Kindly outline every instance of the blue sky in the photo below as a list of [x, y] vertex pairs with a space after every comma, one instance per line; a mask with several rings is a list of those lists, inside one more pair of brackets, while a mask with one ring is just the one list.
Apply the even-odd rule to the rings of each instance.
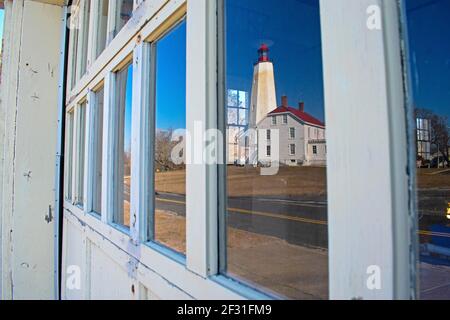
[[450, 12], [450, 0], [406, 0], [407, 11], [410, 52], [411, 68], [413, 80], [413, 91], [416, 105], [421, 108], [429, 109], [438, 114], [448, 117], [450, 126], [450, 20], [449, 16]]
[[[228, 89], [233, 89], [251, 92], [254, 63], [258, 60], [257, 50], [263, 41], [271, 47], [270, 55], [275, 65], [275, 73], [278, 101], [282, 95], [288, 95], [292, 106], [297, 106], [299, 101], [304, 101], [308, 112], [323, 120], [324, 116], [323, 107], [323, 84], [322, 71], [319, 10], [317, 0], [306, 0], [302, 3], [290, 0], [285, 5], [273, 7], [272, 14], [268, 17], [266, 8], [274, 3], [270, 0], [227, 0], [227, 38], [226, 42], [227, 50], [227, 71], [226, 76]], [[158, 129], [180, 129], [186, 126], [186, 24], [182, 23], [163, 38], [157, 42], [156, 89], [156, 120]]]
[[[274, 0], [226, 0], [226, 76], [227, 88], [251, 92], [254, 64], [257, 60], [257, 50], [263, 42], [270, 46], [270, 57], [274, 64], [277, 98], [279, 105], [282, 95], [287, 95], [291, 106], [296, 107], [299, 101], [305, 101], [305, 111], [324, 121], [323, 73], [322, 66], [320, 20], [318, 0], [284, 0], [282, 5], [273, 5]], [[407, 0], [408, 21], [415, 101], [418, 106], [429, 109], [450, 118], [450, 40], [450, 20], [447, 16], [450, 11], [450, 0]], [[184, 22], [157, 42], [156, 121], [158, 129], [176, 129], [185, 128], [186, 116], [186, 26]]]
[[[161, 130], [174, 129], [186, 129], [186, 23], [183, 22], [157, 42], [156, 77], [156, 127]], [[130, 64], [128, 72], [126, 98], [125, 121], [125, 149], [129, 151], [131, 140], [132, 86], [133, 70]]]
[[[4, 10], [0, 10], [0, 39], [3, 39], [3, 30], [4, 14]], [[0, 48], [2, 44], [1, 43], [0, 41]]]
[[186, 24], [184, 20], [183, 22], [158, 41], [156, 47], [156, 127], [163, 130], [172, 129], [174, 130], [186, 128]]
[[305, 111], [324, 121], [323, 77], [321, 47], [321, 36], [319, 7], [318, 0], [286, 0], [275, 5], [273, 0], [226, 0], [226, 40], [227, 88], [251, 92], [253, 72], [253, 66], [258, 58], [257, 50], [263, 42], [270, 47], [269, 55], [274, 65], [276, 91], [278, 104], [281, 105], [281, 95], [287, 95], [289, 99], [289, 105], [296, 108], [301, 100], [305, 103]]
[[131, 152], [131, 133], [132, 111], [132, 95], [133, 73], [133, 68], [131, 63], [128, 67], [127, 78], [125, 104], [126, 102], [125, 109], [125, 132], [124, 141], [125, 145], [124, 147], [126, 152]]

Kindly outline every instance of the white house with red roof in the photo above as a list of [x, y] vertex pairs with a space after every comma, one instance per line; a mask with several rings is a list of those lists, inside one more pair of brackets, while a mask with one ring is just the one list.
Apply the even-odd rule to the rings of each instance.
[[[288, 97], [282, 96], [282, 105], [269, 113], [257, 126], [259, 134], [259, 143], [265, 147], [265, 152], [267, 157], [272, 157], [278, 151], [280, 164], [292, 166], [326, 166], [326, 143], [325, 124], [305, 111], [303, 102], [299, 103], [298, 109], [288, 106]], [[274, 143], [274, 137], [278, 137], [278, 143]], [[264, 133], [264, 137], [260, 136]], [[274, 150], [277, 146], [278, 150]]]

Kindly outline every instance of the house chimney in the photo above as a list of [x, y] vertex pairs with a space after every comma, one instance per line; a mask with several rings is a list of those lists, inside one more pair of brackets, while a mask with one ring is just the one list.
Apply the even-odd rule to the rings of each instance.
[[282, 107], [287, 108], [288, 108], [288, 97], [286, 96], [282, 96]]
[[304, 112], [305, 108], [305, 103], [303, 102], [299, 102], [299, 110], [302, 112]]

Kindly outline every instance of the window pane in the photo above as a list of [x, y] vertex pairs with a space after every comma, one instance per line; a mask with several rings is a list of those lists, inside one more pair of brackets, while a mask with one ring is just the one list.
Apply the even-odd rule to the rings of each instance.
[[185, 253], [186, 197], [186, 169], [184, 159], [184, 152], [183, 147], [186, 125], [186, 25], [184, 21], [155, 44], [156, 56], [156, 122], [154, 163], [155, 175], [155, 196], [154, 237], [156, 241], [180, 253]]
[[[240, 148], [240, 152], [231, 153], [232, 148], [227, 148], [227, 187], [226, 238], [222, 244], [221, 265], [222, 273], [281, 297], [304, 299], [328, 299], [328, 252], [326, 174], [326, 152], [315, 155], [307, 132], [312, 129], [325, 134], [319, 0], [300, 1], [285, 0], [282, 5], [276, 0], [225, 0], [226, 91], [245, 92], [249, 95], [248, 113], [245, 128], [248, 143], [236, 143], [233, 149]], [[233, 118], [227, 118], [226, 125], [229, 135], [236, 126]], [[227, 110], [233, 107], [225, 98], [225, 118], [232, 114]], [[322, 146], [318, 151], [325, 150], [326, 140], [313, 142]], [[267, 140], [267, 129], [271, 129], [271, 140]], [[278, 124], [274, 115], [281, 115]], [[227, 136], [228, 141], [233, 141], [233, 137]]]
[[88, 50], [90, 25], [90, 21], [91, 1], [89, 0], [85, 0], [84, 3], [84, 14], [82, 24], [83, 40], [79, 45], [80, 52], [81, 56], [81, 62], [79, 78], [78, 79], [82, 77], [85, 73], [87, 69], [88, 54]]
[[71, 23], [71, 27], [70, 34], [71, 40], [70, 47], [71, 45], [70, 51], [72, 55], [71, 60], [71, 69], [70, 89], [74, 88], [77, 78], [77, 72], [78, 74], [77, 67], [78, 47], [80, 28], [81, 28], [80, 13], [79, 8], [73, 7], [73, 14]]
[[450, 180], [449, 157], [450, 143], [449, 139], [450, 115], [450, 20], [448, 16], [450, 9], [450, 2], [446, 0], [427, 1], [423, 0], [407, 0], [406, 4], [408, 25], [410, 57], [410, 71], [413, 78], [413, 95], [417, 128], [422, 130], [416, 134], [417, 139], [417, 179], [419, 222], [420, 256], [419, 266], [420, 276], [420, 298], [425, 299], [450, 299]]
[[65, 155], [65, 175], [66, 179], [65, 184], [65, 191], [66, 189], [65, 196], [66, 200], [71, 201], [72, 199], [72, 182], [73, 170], [72, 172], [73, 166], [73, 154], [74, 132], [73, 134], [74, 126], [74, 114], [75, 113], [71, 112], [67, 114], [66, 132]]
[[85, 161], [85, 141], [86, 119], [86, 101], [78, 107], [78, 115], [77, 138], [77, 178], [76, 201], [76, 205], [84, 208], [84, 183]]
[[117, 123], [118, 127], [117, 148], [118, 153], [117, 179], [117, 200], [114, 221], [118, 224], [128, 227], [130, 226], [130, 205], [131, 171], [132, 160], [131, 157], [131, 135], [132, 103], [132, 90], [133, 68], [131, 64], [116, 74], [116, 104], [118, 115], [118, 119]]
[[96, 57], [97, 57], [102, 53], [105, 48], [107, 39], [107, 32], [108, 16], [109, 4], [109, 0], [101, 0], [99, 1], [98, 14], [98, 21], [97, 38]]
[[103, 126], [104, 92], [104, 88], [102, 88], [95, 94], [94, 133], [94, 145], [93, 166], [94, 170], [93, 183], [93, 211], [98, 214], [101, 214], [102, 183], [102, 166], [103, 144]]
[[115, 34], [116, 36], [119, 32], [125, 25], [132, 16], [133, 10], [133, 0], [117, 0], [116, 17]]

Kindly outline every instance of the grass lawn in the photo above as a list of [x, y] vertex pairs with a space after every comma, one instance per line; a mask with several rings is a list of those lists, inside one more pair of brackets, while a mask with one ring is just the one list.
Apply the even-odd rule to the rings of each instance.
[[[326, 168], [322, 167], [280, 167], [278, 174], [274, 176], [261, 176], [259, 168], [228, 166], [228, 192], [230, 197], [245, 196], [277, 196], [281, 195], [284, 197], [307, 196], [326, 196]], [[185, 170], [179, 170], [175, 171], [156, 173], [156, 191], [163, 192], [181, 194], [186, 194], [185, 177]], [[440, 173], [443, 169], [418, 169], [418, 185], [419, 189], [450, 189], [450, 172], [446, 172]]]
[[419, 189], [438, 189], [436, 188], [445, 189], [450, 189], [450, 169], [417, 169], [417, 175], [418, 185]]
[[[261, 176], [259, 168], [241, 167], [228, 166], [228, 191], [230, 196], [275, 196], [279, 195], [288, 196], [303, 196], [307, 195], [322, 196], [326, 194], [326, 168], [300, 167], [281, 167], [277, 175], [273, 176]], [[159, 192], [185, 194], [185, 170], [180, 170], [176, 171], [156, 173], [156, 190]]]

